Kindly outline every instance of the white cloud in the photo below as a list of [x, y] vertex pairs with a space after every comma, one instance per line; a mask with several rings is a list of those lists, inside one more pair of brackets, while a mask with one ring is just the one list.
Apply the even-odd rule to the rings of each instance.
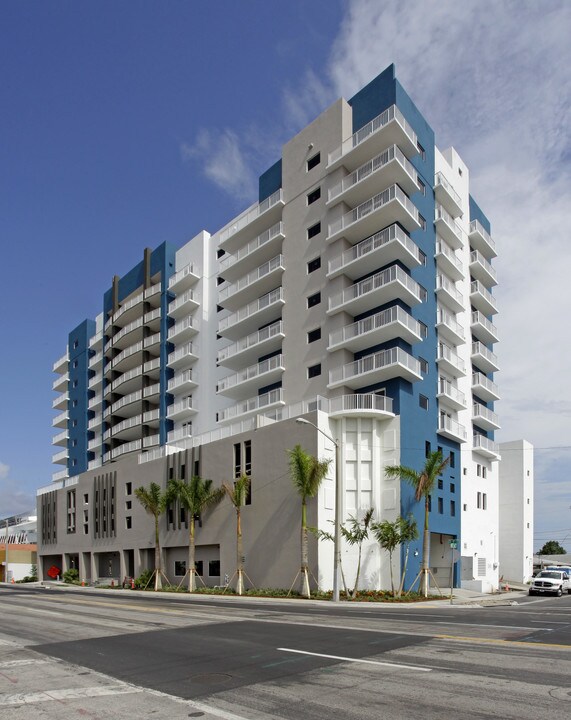
[[20, 484], [10, 476], [10, 469], [8, 465], [0, 461], [0, 517], [9, 517], [13, 515], [31, 511], [36, 507], [36, 502], [35, 493], [27, 491], [23, 491]]

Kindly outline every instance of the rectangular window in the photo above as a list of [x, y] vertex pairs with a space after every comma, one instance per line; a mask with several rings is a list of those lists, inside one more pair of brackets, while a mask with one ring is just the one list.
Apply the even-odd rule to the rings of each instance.
[[430, 513], [432, 510], [432, 500], [431, 495], [428, 495], [428, 509]]
[[307, 263], [307, 270], [308, 274], [309, 274], [317, 270], [321, 267], [321, 257], [317, 257]]
[[438, 480], [438, 489], [442, 490], [443, 488], [443, 480], [444, 479], [440, 478]]
[[307, 229], [307, 238], [310, 239], [314, 237], [320, 233], [321, 231], [321, 222], [318, 222], [313, 225]]
[[180, 471], [180, 479], [183, 480], [185, 479], [186, 473], [186, 469], [185, 464], [181, 464]]
[[320, 339], [321, 339], [321, 328], [317, 328], [307, 333], [307, 340], [308, 344], [312, 343]]
[[88, 504], [88, 501], [89, 497], [87, 493], [85, 493], [83, 497], [84, 501], [84, 504]]
[[307, 164], [307, 171], [309, 171], [316, 167], [316, 166], [320, 164], [320, 152], [318, 152], [310, 158], [308, 159]]
[[455, 517], [456, 513], [456, 504], [454, 500], [450, 500], [450, 515], [451, 517]]
[[310, 308], [320, 304], [321, 300], [321, 293], [319, 292], [312, 295], [307, 298], [307, 307]]
[[321, 198], [321, 188], [319, 187], [308, 193], [307, 198], [307, 205], [310, 205]]
[[487, 468], [484, 466], [482, 466], [482, 477], [485, 478], [486, 478], [487, 472]]
[[199, 561], [195, 561], [195, 567], [196, 573], [197, 575], [202, 577], [204, 572], [203, 567], [203, 562], [204, 561], [200, 560]]
[[485, 510], [487, 509], [487, 495], [486, 493], [482, 493], [482, 509]]
[[438, 514], [443, 514], [443, 499], [442, 497], [438, 497]]
[[235, 443], [234, 446], [234, 478], [239, 478], [242, 474], [241, 446], [241, 443]]
[[209, 563], [209, 568], [208, 573], [210, 577], [220, 577], [220, 561], [218, 560], [210, 560]]
[[425, 441], [425, 457], [429, 457], [429, 456], [431, 452], [431, 444], [429, 441]]
[[418, 321], [418, 322], [420, 329], [420, 334], [422, 339], [426, 339], [428, 335], [428, 330], [427, 325], [420, 321]]
[[418, 151], [421, 156], [422, 160], [426, 160], [426, 152], [423, 146], [417, 140], [417, 147]]
[[67, 492], [67, 533], [71, 534], [76, 532], [76, 490], [72, 490]]
[[131, 510], [132, 508], [132, 501], [130, 500], [125, 502], [125, 507], [127, 510]]
[[455, 485], [454, 483], [450, 483], [450, 493], [454, 494], [455, 492]]
[[424, 183], [417, 177], [417, 181], [419, 189], [419, 193], [420, 191], [423, 196], [427, 195], [426, 194], [426, 187]]
[[451, 450], [449, 458], [450, 456], [449, 464], [450, 468], [455, 468], [455, 454], [453, 450], [452, 452]]
[[481, 477], [481, 465], [479, 464], [477, 464], [477, 476], [480, 477]]
[[252, 453], [251, 440], [244, 441], [244, 454], [245, 458], [244, 465], [244, 473], [249, 477], [251, 476], [252, 466]]
[[312, 378], [321, 375], [321, 365], [320, 363], [309, 367], [308, 368], [307, 375], [308, 373], [308, 378]]
[[477, 508], [480, 509], [481, 509], [482, 505], [482, 494], [481, 492], [477, 492]]
[[429, 406], [429, 399], [425, 396], [421, 394], [419, 396], [419, 405], [422, 409], [427, 410], [428, 410]]
[[178, 577], [183, 577], [186, 573], [186, 561], [184, 560], [178, 560], [174, 562], [174, 575]]
[[423, 358], [419, 357], [418, 360], [419, 360], [421, 373], [424, 375], [428, 374], [429, 370], [429, 366], [428, 361]]
[[125, 521], [126, 525], [126, 529], [131, 529], [132, 527], [132, 520], [131, 516], [126, 516]]

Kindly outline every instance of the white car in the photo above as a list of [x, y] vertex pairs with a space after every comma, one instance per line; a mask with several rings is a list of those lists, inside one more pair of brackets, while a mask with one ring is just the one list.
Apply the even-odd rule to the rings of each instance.
[[568, 574], [561, 570], [543, 570], [536, 575], [533, 579], [529, 591], [529, 595], [542, 594], [547, 594], [551, 593], [560, 597], [564, 591], [571, 595], [571, 585]]

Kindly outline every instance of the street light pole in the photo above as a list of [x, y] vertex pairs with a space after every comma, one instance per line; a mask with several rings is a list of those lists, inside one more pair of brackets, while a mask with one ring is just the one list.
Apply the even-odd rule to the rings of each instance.
[[312, 426], [325, 437], [333, 443], [335, 447], [335, 500], [334, 523], [334, 554], [333, 577], [333, 587], [332, 600], [337, 603], [340, 598], [339, 582], [340, 558], [340, 536], [341, 514], [341, 503], [342, 499], [341, 494], [340, 469], [340, 443], [312, 422], [304, 418], [298, 417], [295, 421], [300, 424], [307, 424]]

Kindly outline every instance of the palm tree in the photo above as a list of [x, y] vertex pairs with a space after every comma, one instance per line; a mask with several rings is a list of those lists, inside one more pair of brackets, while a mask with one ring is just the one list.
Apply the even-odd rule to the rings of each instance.
[[331, 460], [319, 460], [308, 453], [298, 444], [293, 449], [288, 451], [289, 459], [290, 475], [293, 483], [301, 497], [301, 560], [302, 594], [309, 599], [310, 595], [308, 563], [308, 553], [307, 506], [307, 498], [313, 498], [317, 493], [321, 484], [327, 473]]
[[418, 503], [424, 498], [425, 506], [422, 565], [419, 574], [421, 579], [420, 586], [420, 592], [426, 597], [428, 596], [429, 578], [430, 571], [429, 566], [429, 498], [436, 482], [449, 462], [449, 457], [443, 460], [442, 452], [438, 450], [428, 454], [424, 466], [420, 472], [409, 467], [400, 465], [385, 467], [385, 475], [391, 479], [401, 479], [412, 485], [415, 491], [415, 499]]
[[[418, 533], [416, 521], [411, 514], [406, 518], [398, 516], [394, 522], [387, 520], [376, 523], [370, 526], [374, 534], [381, 547], [389, 552], [389, 561], [391, 585], [391, 589], [393, 596], [401, 597], [408, 559], [409, 546], [410, 542], [418, 537]], [[393, 577], [393, 567], [392, 558], [394, 550], [400, 545], [406, 543], [406, 555], [399, 585], [398, 592], [395, 592]]]
[[170, 501], [177, 500], [183, 508], [187, 511], [189, 519], [189, 543], [187, 573], [189, 574], [188, 587], [189, 592], [193, 592], [196, 588], [195, 551], [195, 523], [196, 517], [201, 515], [206, 509], [220, 502], [224, 494], [223, 488], [212, 489], [212, 480], [202, 478], [198, 476], [193, 476], [189, 483], [178, 479], [170, 479], [167, 489]]
[[365, 513], [361, 521], [357, 517], [349, 516], [349, 529], [343, 525], [340, 526], [341, 534], [349, 545], [358, 545], [358, 563], [354, 587], [350, 595], [352, 599], [355, 599], [357, 593], [361, 567], [362, 545], [365, 539], [367, 539], [369, 530], [374, 513], [374, 508], [369, 508]]
[[244, 590], [243, 575], [243, 559], [242, 540], [241, 517], [241, 509], [246, 503], [251, 480], [247, 475], [243, 475], [231, 485], [224, 483], [222, 487], [224, 492], [230, 500], [236, 511], [236, 519], [237, 523], [236, 527], [237, 537], [236, 547], [237, 551], [237, 585], [236, 590], [238, 595], [242, 595]]
[[159, 590], [162, 586], [161, 579], [162, 572], [161, 563], [161, 554], [159, 532], [159, 517], [165, 512], [169, 499], [168, 492], [162, 492], [161, 488], [156, 482], [151, 482], [148, 488], [143, 486], [135, 489], [135, 495], [147, 513], [154, 517], [155, 531], [155, 568], [154, 572], [155, 578], [155, 591]]

